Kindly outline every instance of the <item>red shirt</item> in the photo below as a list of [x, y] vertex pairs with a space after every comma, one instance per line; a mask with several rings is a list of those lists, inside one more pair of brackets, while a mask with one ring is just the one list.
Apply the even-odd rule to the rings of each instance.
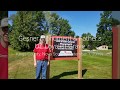
[[36, 53], [36, 60], [48, 60], [48, 53], [50, 53], [50, 48], [49, 50], [48, 44], [43, 45], [39, 44], [36, 44], [35, 48], [34, 48], [33, 52]]
[[0, 42], [0, 79], [8, 79], [8, 48], [4, 48], [1, 44]]

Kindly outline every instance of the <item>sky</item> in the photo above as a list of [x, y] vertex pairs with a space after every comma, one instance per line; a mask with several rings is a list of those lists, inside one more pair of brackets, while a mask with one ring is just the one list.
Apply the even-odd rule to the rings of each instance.
[[[97, 28], [97, 26], [95, 25], [99, 24], [100, 20], [100, 13], [102, 13], [102, 11], [55, 11], [59, 16], [63, 18], [68, 20], [71, 27], [71, 31], [72, 29], [75, 33], [75, 35], [77, 35], [81, 37], [82, 34], [84, 33], [88, 33], [89, 32], [90, 33], [94, 36], [96, 36]], [[8, 14], [9, 18], [12, 14], [16, 14], [16, 11], [9, 11]], [[8, 22], [11, 24], [11, 21]]]

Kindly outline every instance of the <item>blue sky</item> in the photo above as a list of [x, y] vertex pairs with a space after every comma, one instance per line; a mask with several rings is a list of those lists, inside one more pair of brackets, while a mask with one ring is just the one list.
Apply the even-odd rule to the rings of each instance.
[[[94, 36], [96, 36], [97, 29], [96, 25], [99, 23], [100, 19], [100, 13], [102, 13], [102, 11], [55, 11], [60, 17], [64, 17], [63, 18], [68, 20], [70, 25], [71, 25], [72, 29], [75, 33], [76, 35], [80, 36], [84, 33], [88, 33], [88, 32], [92, 34]], [[12, 16], [11, 15], [16, 13], [16, 11], [9, 11], [8, 14], [8, 16]], [[11, 23], [10, 20], [9, 23]]]

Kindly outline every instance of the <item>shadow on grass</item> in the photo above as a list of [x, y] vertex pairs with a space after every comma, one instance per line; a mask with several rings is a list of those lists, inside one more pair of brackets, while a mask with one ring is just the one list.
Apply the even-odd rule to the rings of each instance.
[[[59, 79], [64, 76], [73, 75], [74, 74], [78, 74], [78, 71], [72, 71], [68, 72], [64, 72], [58, 75], [54, 76], [51, 78], [49, 79]], [[88, 69], [84, 69], [83, 71], [82, 69], [82, 77], [83, 77], [87, 70]]]

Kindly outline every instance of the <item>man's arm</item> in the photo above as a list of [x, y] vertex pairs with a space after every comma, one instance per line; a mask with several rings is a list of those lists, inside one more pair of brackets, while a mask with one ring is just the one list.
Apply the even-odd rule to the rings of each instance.
[[35, 52], [33, 56], [34, 60], [34, 66], [36, 69], [36, 54]]

